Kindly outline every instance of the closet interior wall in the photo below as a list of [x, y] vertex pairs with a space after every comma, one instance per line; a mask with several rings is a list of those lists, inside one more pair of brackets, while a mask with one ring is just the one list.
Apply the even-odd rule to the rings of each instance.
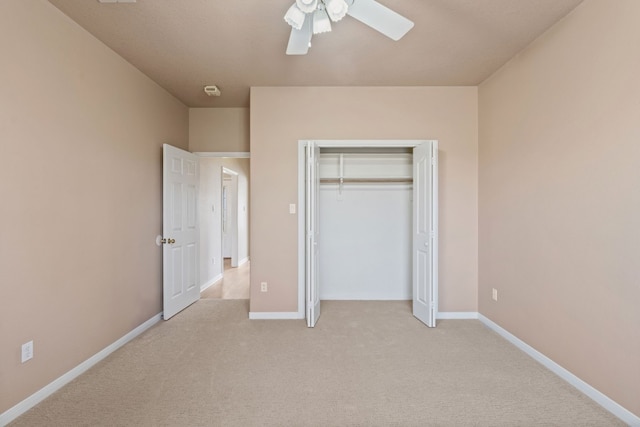
[[319, 242], [320, 298], [328, 300], [412, 300], [411, 250], [412, 246], [412, 150], [405, 148], [346, 148], [342, 149], [322, 148], [320, 158], [319, 225], [320, 229]]

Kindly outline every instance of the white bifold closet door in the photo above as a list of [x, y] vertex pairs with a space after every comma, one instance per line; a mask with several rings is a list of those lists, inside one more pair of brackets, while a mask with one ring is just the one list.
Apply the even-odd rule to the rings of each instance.
[[319, 251], [318, 242], [319, 231], [318, 196], [320, 188], [319, 175], [319, 167], [320, 149], [315, 143], [311, 142], [306, 147], [306, 234], [306, 296], [306, 315], [308, 327], [314, 327], [320, 315], [319, 262], [318, 255]]
[[[410, 263], [413, 306], [413, 314], [429, 327], [436, 327], [437, 299], [437, 226], [438, 222], [437, 209], [437, 141], [406, 141], [399, 141], [386, 147], [413, 147], [413, 160], [412, 164], [413, 184], [412, 192], [413, 202], [411, 209], [412, 222], [411, 241]], [[305, 221], [305, 259], [306, 315], [308, 327], [313, 327], [318, 320], [320, 312], [320, 279], [319, 256], [322, 252], [318, 246], [327, 240], [324, 234], [320, 240], [319, 214], [319, 146], [337, 147], [329, 141], [307, 141], [306, 150], [305, 203], [306, 216]], [[373, 141], [371, 147], [381, 147]]]
[[413, 152], [413, 243], [412, 259], [413, 303], [413, 314], [429, 327], [436, 327], [437, 299], [437, 176], [437, 142], [415, 146]]

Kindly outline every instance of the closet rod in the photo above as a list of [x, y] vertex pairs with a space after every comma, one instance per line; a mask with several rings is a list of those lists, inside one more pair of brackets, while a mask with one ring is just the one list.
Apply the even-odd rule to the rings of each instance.
[[413, 178], [321, 178], [319, 182], [323, 184], [327, 183], [330, 184], [353, 183], [413, 183]]

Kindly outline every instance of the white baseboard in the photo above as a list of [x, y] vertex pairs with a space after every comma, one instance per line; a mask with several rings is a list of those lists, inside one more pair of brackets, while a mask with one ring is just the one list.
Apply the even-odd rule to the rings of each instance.
[[223, 274], [221, 273], [206, 283], [202, 285], [201, 284], [200, 291], [202, 292], [213, 285], [214, 284], [218, 281], [223, 278]]
[[304, 313], [294, 312], [249, 312], [249, 318], [253, 320], [282, 320], [301, 319], [305, 319]]
[[438, 312], [435, 318], [439, 320], [446, 319], [461, 319], [468, 320], [472, 319], [477, 320], [479, 315], [478, 312]]
[[163, 313], [159, 313], [102, 350], [30, 396], [6, 411], [0, 415], [0, 426], [6, 425], [14, 420], [76, 378], [118, 349], [160, 321]]
[[483, 324], [497, 333], [524, 352], [580, 391], [627, 424], [632, 427], [640, 427], [640, 418], [573, 374], [569, 371], [507, 331], [483, 315], [479, 313], [478, 318]]
[[247, 257], [243, 259], [238, 262], [238, 267], [239, 267], [248, 262], [249, 262], [250, 258], [251, 257]]
[[[304, 319], [304, 313], [300, 314], [299, 312], [249, 312], [249, 318], [253, 320], [276, 319]], [[477, 320], [479, 315], [477, 312], [439, 312], [437, 315], [437, 319], [463, 319], [467, 320], [472, 319]]]

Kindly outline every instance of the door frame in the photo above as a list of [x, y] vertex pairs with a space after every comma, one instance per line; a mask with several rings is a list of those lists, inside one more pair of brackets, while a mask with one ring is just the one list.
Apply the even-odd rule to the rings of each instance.
[[[428, 143], [434, 143], [438, 147], [437, 140], [316, 140], [306, 139], [298, 141], [298, 307], [297, 316], [302, 319], [306, 319], [306, 235], [306, 188], [305, 184], [306, 172], [306, 146], [311, 141], [319, 148], [411, 148]], [[432, 266], [433, 288], [434, 310], [437, 316], [438, 310], [438, 220], [437, 184], [434, 190], [435, 202], [432, 207], [432, 214], [435, 227], [434, 245], [432, 249]], [[438, 173], [437, 164], [432, 168], [436, 178]]]

